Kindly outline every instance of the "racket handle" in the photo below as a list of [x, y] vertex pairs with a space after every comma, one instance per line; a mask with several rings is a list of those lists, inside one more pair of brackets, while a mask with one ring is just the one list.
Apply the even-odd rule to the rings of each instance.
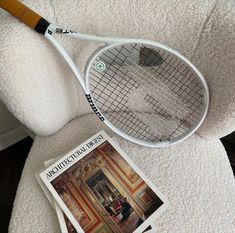
[[7, 11], [9, 13], [17, 18], [22, 22], [34, 30], [35, 30], [39, 33], [44, 34], [47, 28], [50, 24], [50, 23], [35, 12], [17, 0], [0, 0], [0, 7]]

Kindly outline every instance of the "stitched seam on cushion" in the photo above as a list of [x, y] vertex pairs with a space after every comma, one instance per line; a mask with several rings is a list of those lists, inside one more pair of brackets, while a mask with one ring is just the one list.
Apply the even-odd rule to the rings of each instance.
[[210, 12], [205, 20], [200, 32], [197, 40], [194, 47], [190, 60], [192, 60], [192, 59], [195, 54], [196, 50], [197, 50], [202, 37], [202, 35], [211, 17], [214, 12], [216, 6], [219, 0], [216, 0], [213, 6], [212, 7]]
[[[210, 12], [205, 20], [200, 32], [197, 40], [195, 44], [195, 46], [193, 50], [193, 52], [191, 56], [190, 60], [192, 60], [194, 56], [197, 49], [198, 49], [199, 45], [200, 42], [204, 31], [207, 25], [207, 24], [209, 21], [214, 12], [216, 6], [219, 0], [216, 0]], [[195, 132], [195, 134], [204, 139], [208, 139], [208, 138], [204, 136], [197, 132]]]

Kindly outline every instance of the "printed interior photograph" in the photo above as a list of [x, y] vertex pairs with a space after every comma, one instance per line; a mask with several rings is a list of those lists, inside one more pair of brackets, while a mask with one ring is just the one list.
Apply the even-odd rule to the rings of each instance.
[[[65, 220], [65, 225], [66, 229], [62, 229], [66, 231], [66, 233], [77, 233], [76, 229], [74, 228], [72, 224], [69, 220], [65, 214], [63, 214], [64, 222]], [[152, 226], [149, 225], [143, 232], [143, 233], [146, 232], [147, 232], [153, 229]], [[62, 233], [64, 233], [63, 230]]]
[[[164, 203], [156, 194], [109, 142], [106, 141], [89, 153], [57, 177], [51, 183], [52, 185], [81, 227], [87, 233], [132, 233], [158, 209]], [[71, 224], [66, 221], [69, 232], [75, 232]]]
[[235, 233], [235, 0], [49, 0], [0, 0], [0, 208], [0, 233]]

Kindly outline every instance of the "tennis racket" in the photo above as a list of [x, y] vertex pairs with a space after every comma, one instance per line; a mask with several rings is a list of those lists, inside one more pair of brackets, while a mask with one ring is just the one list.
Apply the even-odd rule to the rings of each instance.
[[[116, 133], [129, 140], [144, 146], [157, 147], [162, 147], [174, 144], [183, 140], [191, 135], [197, 130], [204, 120], [208, 110], [209, 100], [209, 92], [207, 84], [204, 78], [194, 65], [178, 52], [162, 44], [150, 40], [119, 38], [113, 38], [90, 35], [72, 31], [55, 26], [21, 3], [14, 0], [0, 0], [0, 6], [24, 23], [44, 36], [55, 48], [64, 59], [79, 82], [91, 107], [99, 118], [103, 122]], [[72, 59], [55, 38], [58, 34], [61, 36], [67, 36], [82, 40], [93, 41], [102, 44], [97, 50], [95, 50], [86, 64], [85, 74], [81, 74]]]

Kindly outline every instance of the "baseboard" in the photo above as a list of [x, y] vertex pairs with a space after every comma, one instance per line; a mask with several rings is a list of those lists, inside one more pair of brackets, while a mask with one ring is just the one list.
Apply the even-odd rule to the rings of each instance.
[[26, 132], [25, 131], [22, 126], [18, 126], [18, 127], [12, 129], [4, 133], [0, 134], [0, 151], [14, 144], [24, 138], [28, 136]]

